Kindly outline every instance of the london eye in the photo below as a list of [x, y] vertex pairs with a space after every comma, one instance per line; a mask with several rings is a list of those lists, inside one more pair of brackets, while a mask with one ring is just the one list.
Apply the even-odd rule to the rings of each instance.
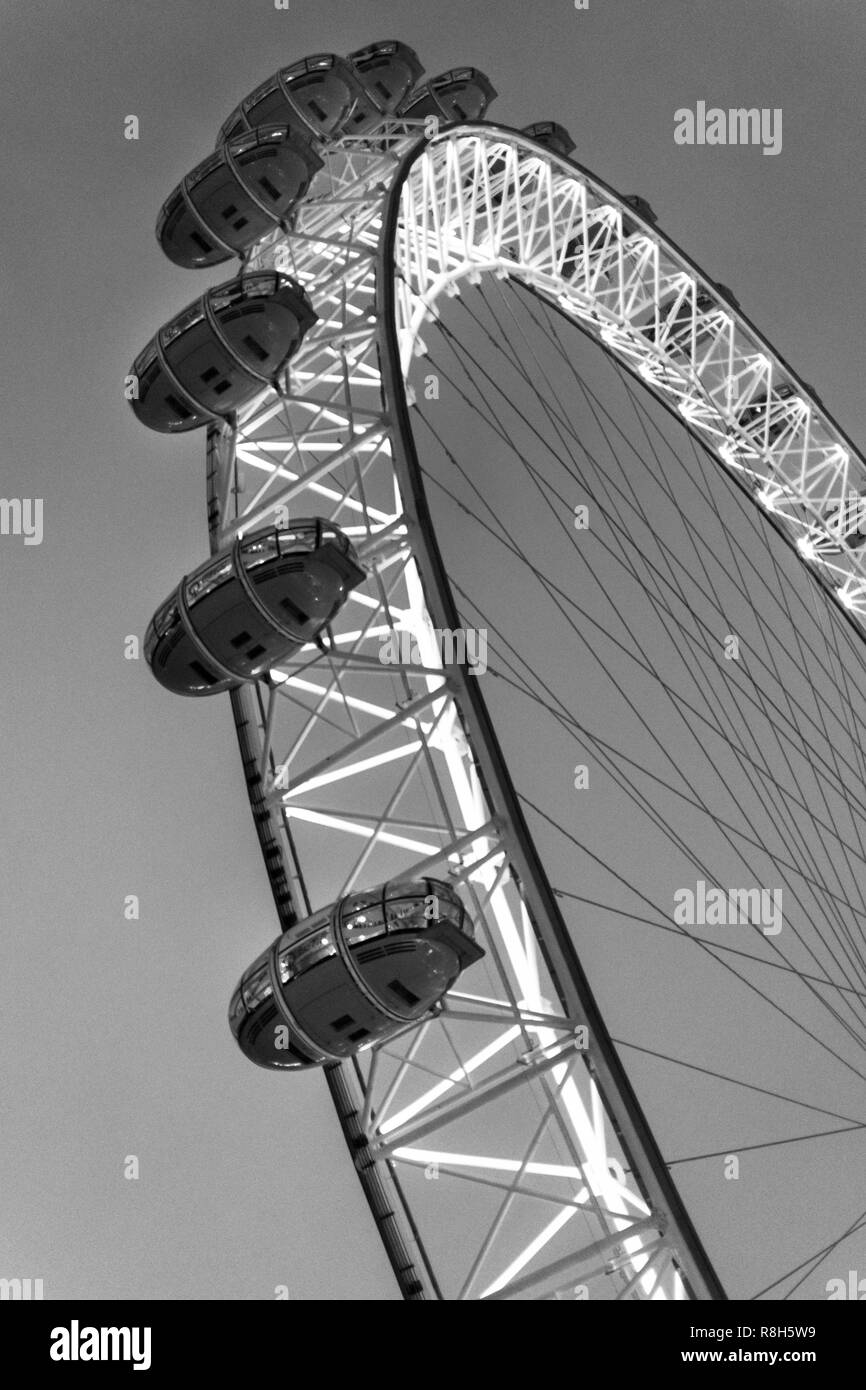
[[[169, 259], [191, 271], [239, 259], [233, 278], [192, 300], [135, 357], [132, 407], [143, 424], [166, 433], [205, 428], [209, 550], [156, 611], [144, 647], [155, 677], [174, 694], [229, 696], [251, 810], [278, 918], [255, 962], [238, 960], [230, 1030], [250, 1061], [277, 1071], [320, 1066], [400, 1293], [406, 1300], [656, 1300], [806, 1297], [827, 1258], [864, 1220], [844, 1194], [857, 1162], [866, 998], [863, 706], [866, 615], [866, 462], [824, 405], [721, 286], [667, 236], [644, 196], [618, 192], [577, 163], [568, 129], [547, 118], [521, 132], [489, 119], [494, 85], [474, 66], [427, 78], [414, 51], [392, 39], [348, 55], [318, 54], [281, 68], [229, 113], [212, 152], [180, 180], [160, 213], [156, 233]], [[741, 1287], [736, 1252], [746, 1232], [766, 1248], [766, 1281]], [[801, 1251], [790, 1205], [821, 1208], [826, 1241]], [[736, 1169], [773, 1149], [774, 1161], [740, 1202]]]

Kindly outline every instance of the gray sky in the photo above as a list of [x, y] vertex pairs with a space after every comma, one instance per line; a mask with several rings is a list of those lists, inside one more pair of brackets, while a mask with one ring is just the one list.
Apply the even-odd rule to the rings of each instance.
[[[140, 428], [122, 397], [123, 373], [153, 331], [229, 268], [204, 278], [170, 265], [152, 235], [158, 208], [181, 175], [205, 155], [230, 107], [277, 67], [317, 50], [348, 51], [380, 37], [410, 42], [431, 74], [464, 62], [484, 68], [501, 94], [490, 116], [512, 125], [553, 117], [571, 128], [579, 161], [617, 188], [649, 197], [665, 230], [711, 275], [732, 287], [750, 317], [818, 392], [852, 439], [864, 440], [862, 160], [866, 16], [856, 0], [689, 0], [595, 0], [581, 13], [569, 1], [402, 4], [304, 3], [276, 12], [269, 0], [106, 0], [0, 3], [4, 213], [2, 236], [3, 495], [44, 498], [43, 545], [2, 536], [2, 864], [5, 959], [0, 985], [4, 1062], [0, 1084], [0, 1274], [44, 1278], [46, 1297], [261, 1298], [286, 1283], [293, 1298], [395, 1298], [396, 1292], [319, 1076], [272, 1077], [248, 1065], [232, 1043], [224, 1014], [239, 972], [277, 930], [243, 787], [227, 699], [171, 701], [140, 663], [123, 660], [123, 636], [139, 632], [178, 578], [205, 556], [203, 434], [170, 440]], [[685, 148], [673, 144], [673, 110], [698, 102], [784, 109], [784, 150], [772, 159], [755, 149]], [[141, 921], [124, 921], [124, 895], [140, 895]], [[125, 115], [140, 117], [140, 141], [123, 140]], [[139, 1156], [140, 1181], [123, 1180], [125, 1155]]]

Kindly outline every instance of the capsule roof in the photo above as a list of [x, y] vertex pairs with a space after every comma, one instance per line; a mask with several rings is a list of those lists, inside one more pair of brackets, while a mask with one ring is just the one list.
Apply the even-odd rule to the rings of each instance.
[[281, 69], [252, 91], [229, 116], [221, 128], [217, 144], [243, 130], [274, 123], [286, 124], [313, 141], [325, 141], [346, 134], [360, 133], [381, 121], [383, 115], [370, 96], [360, 74], [351, 62], [335, 54], [317, 54]]
[[302, 286], [283, 272], [268, 271], [244, 275], [210, 289], [160, 329], [134, 361], [132, 375], [137, 381], [138, 396], [130, 401], [137, 418], [147, 426], [163, 433], [186, 432], [213, 419], [228, 418], [265, 386], [272, 384], [295, 352], [317, 316]]
[[258, 239], [278, 226], [282, 226], [297, 201], [304, 196], [322, 161], [308, 139], [285, 124], [245, 132], [222, 143], [215, 153], [202, 160], [177, 186], [161, 210], [155, 233], [166, 255], [175, 263], [190, 269], [209, 266], [243, 254]]
[[412, 119], [425, 118], [432, 115], [449, 123], [481, 119], [497, 94], [488, 77], [478, 69], [466, 67], [451, 70], [429, 80], [415, 89], [399, 108], [399, 115]]
[[[622, 201], [632, 207], [643, 220], [653, 225], [657, 223], [658, 218], [650, 203], [640, 195], [635, 194], [623, 195]], [[632, 223], [630, 219], [623, 218], [624, 231], [627, 222], [633, 231], [637, 224]]]

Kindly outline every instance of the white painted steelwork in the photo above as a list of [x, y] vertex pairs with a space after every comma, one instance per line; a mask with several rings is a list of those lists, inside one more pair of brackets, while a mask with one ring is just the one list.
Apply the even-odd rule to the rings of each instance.
[[[420, 485], [405, 380], [441, 298], [488, 274], [526, 284], [596, 339], [671, 408], [755, 497], [861, 630], [866, 621], [865, 557], [828, 520], [851, 493], [866, 493], [864, 461], [782, 360], [699, 269], [608, 187], [518, 132], [483, 124], [452, 127], [428, 140], [422, 123], [388, 120], [373, 132], [322, 148], [324, 163], [286, 236], [274, 233], [256, 246], [249, 267], [285, 269], [304, 285], [319, 316], [287, 370], [282, 395], [266, 390], [228, 427], [210, 433], [208, 478], [212, 547], [279, 515], [326, 514], [351, 537], [369, 572], [368, 582], [351, 595], [322, 651], [312, 646], [259, 687], [232, 696], [253, 809], [283, 923], [308, 910], [303, 877], [330, 868], [320, 901], [399, 874], [447, 873], [461, 886], [488, 954], [485, 977], [469, 974], [436, 1017], [328, 1076], [377, 1223], [406, 1298], [724, 1298], [724, 1293], [681, 1203], [598, 1013], [526, 830], [473, 674], [442, 660], [435, 630], [455, 626], [456, 614]], [[423, 665], [381, 662], [382, 639], [411, 632]]]

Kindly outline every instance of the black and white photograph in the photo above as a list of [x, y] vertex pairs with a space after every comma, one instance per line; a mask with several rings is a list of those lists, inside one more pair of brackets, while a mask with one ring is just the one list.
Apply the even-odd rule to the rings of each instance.
[[168, 1375], [159, 1321], [201, 1304], [214, 1327], [301, 1331], [297, 1303], [564, 1302], [610, 1372], [718, 1362], [809, 1363], [832, 1383], [831, 1352], [855, 1325], [838, 1303], [866, 1300], [866, 405], [863, 344], [866, 9], [862, 0], [318, 0], [0, 0], [3, 174], [1, 555], [3, 967], [0, 977], [0, 1291], [5, 1323], [32, 1371], [85, 1374], [89, 1361]]

